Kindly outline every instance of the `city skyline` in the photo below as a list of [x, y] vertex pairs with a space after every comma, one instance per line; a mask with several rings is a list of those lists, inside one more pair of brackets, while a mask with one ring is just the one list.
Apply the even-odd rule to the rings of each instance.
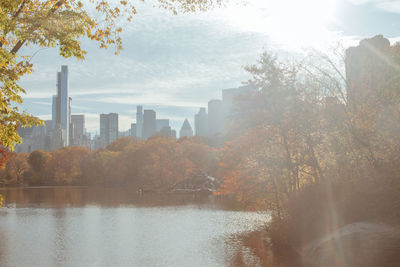
[[[135, 119], [131, 121], [129, 129], [123, 129], [119, 128], [119, 113], [113, 112], [106, 114], [102, 112], [98, 114], [99, 120], [99, 127], [96, 131], [93, 137], [99, 136], [101, 138], [102, 148], [119, 138], [117, 134], [131, 131], [130, 135], [141, 139], [144, 133], [143, 139], [147, 139], [157, 132], [163, 132], [163, 127], [169, 127], [169, 131], [178, 131], [189, 124], [191, 128], [192, 134], [183, 136], [211, 136], [222, 132], [223, 125], [220, 123], [225, 119], [226, 115], [232, 107], [234, 97], [244, 93], [250, 92], [254, 88], [248, 85], [235, 88], [224, 89], [220, 90], [221, 99], [211, 99], [204, 105], [209, 107], [200, 107], [198, 113], [193, 113], [192, 116], [185, 117], [180, 126], [175, 129], [171, 127], [169, 118], [157, 118], [157, 112], [153, 109], [143, 109], [143, 105], [136, 105]], [[72, 117], [75, 117], [75, 121], [79, 122], [79, 127], [82, 132], [80, 136], [86, 135], [86, 133], [93, 134], [87, 131], [85, 124], [85, 114], [78, 114], [73, 111], [72, 104], [72, 98], [68, 95], [69, 85], [69, 79], [68, 75], [69, 69], [67, 65], [61, 65], [61, 72], [57, 72], [56, 94], [52, 96], [51, 120], [44, 121], [51, 121], [51, 131], [56, 131], [58, 124], [61, 129], [60, 146], [76, 145], [69, 140], [71, 136], [75, 135], [76, 130], [72, 128], [70, 134], [65, 134], [70, 132], [70, 126], [72, 122]], [[145, 118], [144, 113], [150, 116], [153, 124], [150, 129], [144, 129], [144, 125], [150, 123]], [[212, 119], [207, 119], [210, 107], [212, 111]], [[113, 125], [113, 133], [110, 132], [110, 126], [111, 120]], [[132, 134], [133, 126], [136, 134]], [[200, 114], [203, 118], [199, 120]], [[210, 122], [215, 124], [210, 126]]]
[[[190, 123], [186, 116], [180, 128], [175, 129], [171, 127], [169, 118], [163, 118], [157, 117], [157, 112], [153, 109], [144, 108], [140, 105], [136, 106], [136, 119], [132, 121], [128, 130], [120, 129], [119, 124], [119, 114], [115, 112], [105, 113], [98, 114], [99, 122], [99, 134], [96, 133], [92, 138], [91, 134], [86, 131], [85, 118], [85, 114], [75, 114], [72, 105], [72, 98], [68, 95], [69, 87], [69, 69], [67, 65], [61, 65], [61, 71], [57, 72], [56, 94], [51, 97], [52, 101], [52, 105], [51, 109], [52, 119], [45, 121], [45, 125], [30, 128], [24, 127], [19, 130], [20, 134], [23, 139], [23, 143], [18, 145], [16, 150], [20, 152], [30, 152], [34, 149], [53, 151], [62, 147], [73, 146], [80, 146], [92, 149], [104, 148], [118, 139], [127, 136], [135, 137], [139, 140], [146, 140], [158, 133], [175, 138], [199, 136], [214, 139], [223, 140], [225, 135], [229, 132], [230, 128], [227, 122], [232, 115], [242, 110], [235, 108], [235, 97], [258, 91], [253, 85], [242, 86], [237, 88], [230, 88], [221, 90], [221, 99], [212, 99], [208, 101], [208, 108], [200, 107], [197, 113], [192, 113], [193, 123]], [[41, 140], [37, 143], [35, 139]]]
[[0, 0], [0, 235], [0, 266], [268, 266], [272, 267], [313, 266], [345, 266], [398, 267], [400, 260], [400, 79], [400, 0], [129, 0]]
[[[269, 24], [265, 24], [260, 17], [268, 12], [267, 7], [257, 9], [253, 17], [254, 4], [241, 8], [229, 7], [235, 16], [228, 16], [224, 9], [197, 14], [174, 16], [165, 11], [152, 9], [145, 4], [138, 3], [139, 11], [132, 24], [124, 25], [124, 49], [119, 56], [113, 55], [113, 50], [102, 50], [97, 48], [95, 44], [82, 40], [82, 45], [89, 51], [85, 61], [80, 61], [61, 58], [56, 50], [48, 49], [41, 51], [33, 57], [34, 73], [23, 78], [22, 85], [29, 92], [24, 97], [23, 107], [29, 112], [47, 121], [51, 118], [50, 108], [52, 100], [47, 96], [54, 94], [54, 70], [61, 65], [70, 65], [70, 95], [73, 99], [72, 106], [74, 113], [85, 114], [87, 131], [93, 134], [98, 133], [99, 125], [98, 114], [114, 112], [119, 114], [121, 130], [128, 130], [135, 117], [135, 106], [145, 104], [147, 108], [156, 110], [160, 117], [169, 118], [171, 127], [178, 130], [187, 116], [191, 125], [194, 125], [193, 116], [200, 107], [205, 107], [208, 100], [221, 97], [220, 90], [239, 86], [249, 78], [242, 66], [253, 63], [264, 48], [279, 53], [287, 48], [286, 42], [287, 36], [271, 39], [274, 31]], [[340, 18], [342, 25], [331, 25], [327, 32], [337, 39], [342, 39], [347, 43], [355, 44], [363, 37], [380, 33], [390, 38], [392, 42], [397, 39], [399, 23], [396, 19], [397, 8], [369, 1], [342, 1], [342, 5], [351, 5], [344, 18]], [[293, 54], [300, 49], [288, 48]], [[375, 26], [367, 21], [377, 21]], [[260, 31], [260, 25], [268, 25]], [[292, 34], [294, 30], [289, 30], [288, 35]], [[350, 18], [357, 18], [356, 23]]]

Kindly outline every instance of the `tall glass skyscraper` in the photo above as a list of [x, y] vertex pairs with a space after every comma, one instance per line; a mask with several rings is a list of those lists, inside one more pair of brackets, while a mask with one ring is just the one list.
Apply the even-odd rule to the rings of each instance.
[[70, 142], [69, 143], [69, 139], [70, 131], [69, 133], [70, 123], [70, 110], [71, 100], [68, 96], [68, 66], [64, 65], [61, 68], [61, 72], [57, 72], [57, 95], [53, 95], [52, 108], [52, 126], [55, 130], [55, 134], [53, 137], [55, 140], [56, 145], [55, 149], [61, 146], [68, 146]]
[[143, 138], [142, 137], [143, 118], [143, 107], [141, 106], [137, 106], [136, 121], [136, 137], [139, 139]]

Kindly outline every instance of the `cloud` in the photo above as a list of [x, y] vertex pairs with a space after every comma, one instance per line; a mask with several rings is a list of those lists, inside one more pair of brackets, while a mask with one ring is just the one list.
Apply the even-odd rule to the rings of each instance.
[[386, 12], [395, 13], [400, 13], [400, 1], [384, 1], [386, 2], [381, 2], [376, 4], [377, 7], [382, 10]]
[[[148, 3], [137, 3], [138, 13], [131, 24], [124, 24], [123, 42], [124, 49], [119, 56], [115, 56], [112, 50], [97, 49], [98, 44], [82, 39], [82, 45], [88, 52], [86, 60], [65, 59], [59, 56], [56, 49], [41, 50], [33, 59], [34, 73], [22, 79], [22, 86], [27, 89], [24, 106], [28, 111], [36, 115], [47, 116], [51, 113], [51, 98], [56, 92], [56, 74], [64, 64], [69, 66], [69, 93], [72, 98], [72, 113], [81, 113], [87, 115], [87, 129], [93, 133], [99, 130], [99, 113], [116, 112], [120, 113], [121, 129], [127, 130], [134, 121], [135, 106], [141, 104], [148, 108], [154, 108], [159, 116], [170, 118], [174, 128], [179, 129], [185, 117], [191, 119], [200, 106], [207, 106], [208, 99], [221, 98], [221, 89], [236, 87], [251, 77], [241, 67], [255, 62], [265, 48], [279, 52], [287, 48], [292, 52], [300, 52], [288, 43], [302, 49], [307, 43], [305, 39], [313, 37], [318, 46], [321, 40], [326, 42], [343, 38], [348, 45], [356, 44], [362, 36], [369, 37], [363, 32], [352, 33], [349, 37], [344, 36], [337, 28], [319, 35], [310, 32], [311, 37], [297, 33], [295, 29], [302, 30], [301, 23], [294, 25], [280, 23], [279, 13], [274, 15], [273, 5], [283, 8], [278, 0], [252, 0], [245, 6], [230, 6], [204, 13], [186, 14], [175, 16], [166, 11], [152, 8]], [[381, 3], [368, 0], [348, 0], [353, 4], [361, 5], [369, 3], [376, 5], [382, 12], [393, 7], [398, 1]], [[35, 49], [25, 50], [26, 55], [34, 53]], [[297, 18], [302, 15], [295, 13]]]
[[370, 3], [373, 3], [382, 2], [382, 0], [346, 0], [352, 4], [357, 5], [362, 5]]

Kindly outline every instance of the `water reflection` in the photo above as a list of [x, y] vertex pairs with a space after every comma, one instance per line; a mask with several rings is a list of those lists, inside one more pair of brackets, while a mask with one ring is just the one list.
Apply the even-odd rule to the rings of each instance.
[[[106, 188], [16, 188], [1, 191], [6, 199], [6, 208], [0, 209], [0, 266], [225, 266], [232, 265], [237, 251], [242, 250], [240, 242], [233, 237], [262, 227], [269, 217], [265, 214], [229, 210], [229, 205], [222, 200], [206, 196], [178, 195], [148, 195], [140, 196], [127, 189]], [[261, 264], [250, 250], [244, 253], [253, 267]]]
[[117, 207], [130, 205], [139, 206], [159, 206], [186, 205], [190, 204], [216, 206], [222, 209], [235, 209], [235, 203], [224, 199], [219, 199], [217, 196], [189, 194], [139, 194], [134, 190], [129, 188], [85, 187], [32, 187], [28, 188], [10, 188], [0, 189], [0, 193], [5, 197], [5, 206], [22, 207], [38, 206], [47, 207], [81, 207], [89, 205], [95, 205], [105, 207]]

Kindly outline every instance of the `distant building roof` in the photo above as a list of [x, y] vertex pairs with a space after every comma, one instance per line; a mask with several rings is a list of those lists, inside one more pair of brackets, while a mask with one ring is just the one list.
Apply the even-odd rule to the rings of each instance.
[[184, 130], [192, 130], [192, 128], [187, 118], [186, 118], [183, 124], [181, 129]]
[[180, 131], [180, 137], [185, 137], [183, 136], [189, 137], [193, 136], [193, 131], [187, 118], [186, 118], [184, 122]]

